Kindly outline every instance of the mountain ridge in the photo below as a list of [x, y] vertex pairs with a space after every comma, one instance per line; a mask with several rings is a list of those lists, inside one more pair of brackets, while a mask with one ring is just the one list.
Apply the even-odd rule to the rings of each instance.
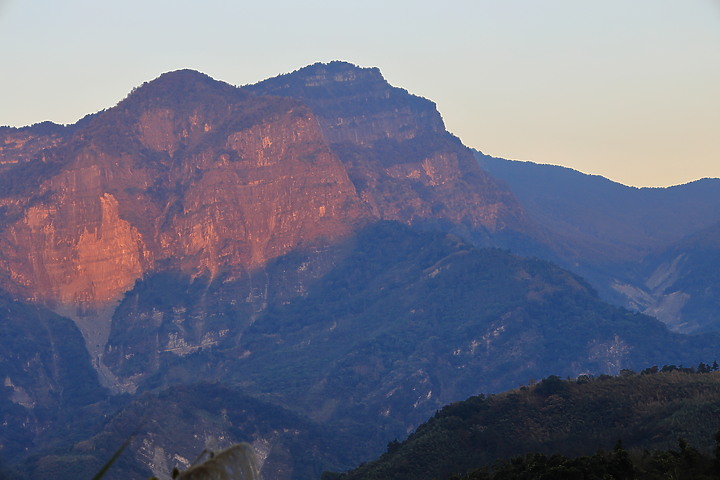
[[[471, 151], [446, 130], [434, 103], [387, 84], [379, 71], [339, 62], [314, 65], [252, 86], [233, 87], [191, 70], [169, 72], [137, 88], [115, 106], [59, 130], [49, 124], [24, 131], [0, 129], [1, 186], [0, 191], [0, 284], [16, 299], [50, 307], [74, 321], [81, 331], [89, 354], [75, 357], [86, 373], [94, 366], [114, 397], [89, 381], [87, 387], [107, 401], [72, 410], [74, 416], [132, 413], [132, 400], [163, 393], [171, 423], [182, 417], [183, 405], [173, 402], [172, 391], [186, 384], [186, 407], [204, 399], [198, 382], [219, 382], [218, 395], [227, 401], [235, 396], [266, 402], [349, 439], [354, 449], [343, 465], [368, 459], [391, 438], [404, 436], [441, 405], [483, 391], [498, 391], [555, 372], [564, 375], [607, 372], [658, 362], [694, 363], [707, 359], [718, 341], [714, 334], [694, 337], [671, 333], [656, 319], [605, 304], [586, 280], [545, 260], [521, 257], [498, 247], [552, 254], [552, 234], [529, 215], [508, 186], [481, 169]], [[99, 460], [87, 452], [117, 433], [118, 424], [96, 417], [73, 440], [56, 437], [58, 450], [48, 451], [40, 438], [28, 448], [45, 466], [83, 468]], [[166, 451], [168, 437], [148, 451], [156, 432], [147, 431], [131, 446], [133, 471], [164, 473], [174, 460]], [[198, 419], [214, 415], [212, 437], [229, 429], [222, 415], [191, 407]], [[343, 452], [313, 449], [311, 462], [334, 464]], [[10, 389], [1, 414], [25, 411]], [[277, 462], [289, 479], [298, 474], [284, 449]], [[43, 338], [33, 338], [24, 353], [46, 348]], [[69, 425], [57, 418], [47, 425], [56, 435]], [[48, 388], [49, 382], [38, 374], [36, 389]], [[23, 367], [15, 357], [8, 360], [19, 371]], [[196, 437], [192, 449], [208, 443]], [[268, 443], [283, 436], [264, 436]]]
[[[628, 187], [599, 176], [587, 175], [568, 168], [499, 159], [476, 152], [478, 160], [489, 172], [504, 180], [516, 195], [528, 214], [551, 241], [552, 252], [539, 252], [544, 256], [580, 274], [593, 283], [605, 299], [617, 304], [658, 317], [674, 329], [688, 333], [720, 329], [720, 319], [703, 306], [713, 304], [712, 295], [706, 295], [699, 284], [683, 291], [683, 285], [657, 284], [661, 277], [684, 275], [690, 280], [692, 269], [677, 270], [683, 263], [677, 263], [689, 254], [694, 258], [694, 271], [711, 270], [716, 263], [717, 236], [712, 230], [720, 218], [720, 179], [709, 178], [671, 187], [657, 188]], [[716, 289], [719, 281], [704, 273], [708, 288]], [[705, 240], [703, 250], [691, 239], [704, 235]]]
[[[0, 235], [0, 278], [4, 288], [23, 300], [44, 304], [78, 321], [94, 356], [106, 342], [112, 308], [146, 272], [171, 267], [196, 275], [239, 275], [302, 244], [333, 243], [372, 219], [451, 224], [486, 239], [506, 230], [523, 236], [529, 228], [512, 196], [478, 168], [467, 148], [446, 132], [434, 104], [387, 84], [377, 69], [364, 69], [340, 62], [326, 66], [318, 64], [280, 78], [304, 91], [319, 77], [317, 71], [339, 70], [323, 84], [339, 91], [323, 102], [323, 96], [295, 98], [264, 93], [277, 79], [251, 87], [235, 87], [193, 70], [172, 71], [138, 87], [114, 107], [88, 116], [74, 125], [60, 129], [46, 125], [25, 130], [0, 130], [0, 157], [5, 159], [0, 200], [3, 225]], [[321, 112], [345, 106], [344, 101], [363, 109], [333, 137]], [[403, 113], [394, 112], [395, 105], [405, 105]]]

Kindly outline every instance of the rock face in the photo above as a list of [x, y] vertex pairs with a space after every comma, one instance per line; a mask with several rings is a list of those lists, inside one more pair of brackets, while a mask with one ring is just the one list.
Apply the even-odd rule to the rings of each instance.
[[376, 69], [364, 69], [340, 62], [315, 66], [250, 87], [236, 88], [192, 71], [171, 72], [136, 89], [118, 105], [66, 127], [46, 123], [22, 129], [0, 128], [0, 285], [20, 299], [44, 304], [77, 320], [94, 355], [107, 340], [113, 305], [147, 272], [174, 269], [191, 276], [236, 278], [295, 248], [332, 243], [373, 219], [390, 219], [413, 223], [441, 221], [484, 232], [521, 231], [527, 228], [515, 199], [481, 171], [464, 145], [447, 133], [433, 103], [388, 85]]
[[[222, 269], [249, 268], [291, 250], [301, 239], [310, 241], [322, 235], [332, 238], [344, 235], [365, 213], [341, 163], [325, 144], [311, 111], [293, 101], [252, 97], [194, 72], [175, 72], [143, 87], [115, 108], [97, 115], [67, 140], [61, 171], [40, 182], [36, 196], [4, 197], [4, 205], [20, 218], [6, 225], [2, 235], [4, 269], [9, 280], [5, 286], [31, 300], [60, 305], [95, 306], [118, 299], [145, 272], [166, 259], [187, 272], [216, 274]], [[188, 90], [198, 89], [194, 99]], [[29, 163], [43, 161], [34, 157]]]
[[349, 176], [366, 206], [378, 219], [416, 222], [440, 219], [492, 232], [508, 229], [525, 233], [528, 229], [522, 210], [511, 193], [478, 167], [471, 151], [445, 130], [442, 118], [431, 101], [411, 95], [407, 91], [388, 85], [377, 68], [358, 68], [342, 61], [328, 64], [315, 64], [290, 74], [270, 79], [248, 88], [253, 92], [295, 98], [310, 106], [319, 120], [324, 135], [347, 169]]

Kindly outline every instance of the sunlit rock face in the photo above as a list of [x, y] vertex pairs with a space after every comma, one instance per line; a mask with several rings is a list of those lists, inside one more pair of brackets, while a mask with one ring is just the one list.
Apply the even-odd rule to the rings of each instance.
[[442, 119], [433, 102], [388, 84], [377, 68], [359, 68], [346, 62], [333, 62], [329, 64], [316, 64], [289, 74], [270, 79], [247, 88], [254, 92], [295, 98], [310, 106], [319, 120], [324, 135], [345, 166], [363, 202], [377, 217], [410, 223], [431, 220], [442, 220], [495, 232], [506, 230], [528, 233], [530, 228], [522, 210], [511, 193], [481, 169], [470, 151], [458, 139], [447, 132]]
[[[54, 305], [95, 306], [118, 299], [135, 281], [161, 261], [193, 274], [208, 274], [254, 267], [295, 247], [299, 241], [340, 238], [367, 215], [342, 164], [327, 146], [313, 114], [307, 108], [292, 101], [251, 97], [194, 72], [175, 72], [141, 88], [114, 109], [100, 114], [68, 136], [59, 168], [38, 169], [40, 179], [19, 195], [2, 198], [7, 219], [2, 232], [4, 287], [28, 299]], [[27, 159], [18, 154], [17, 162], [42, 163], [42, 158]], [[37, 138], [27, 144], [52, 144], [56, 140]], [[185, 95], [191, 89], [197, 89], [196, 99]]]
[[237, 88], [190, 70], [171, 72], [137, 88], [115, 107], [87, 117], [70, 126], [42, 124], [22, 129], [0, 128], [0, 286], [20, 299], [41, 303], [77, 320], [94, 358], [99, 357], [110, 333], [110, 322], [117, 302], [146, 274], [170, 269], [186, 276], [233, 281], [261, 268], [269, 261], [301, 247], [308, 251], [336, 243], [372, 220], [388, 219], [409, 223], [443, 223], [481, 232], [485, 236], [501, 232], [529, 233], [528, 223], [513, 196], [479, 168], [470, 151], [444, 129], [443, 122], [433, 103], [387, 84], [377, 69], [365, 69], [339, 62], [317, 65], [249, 87]]

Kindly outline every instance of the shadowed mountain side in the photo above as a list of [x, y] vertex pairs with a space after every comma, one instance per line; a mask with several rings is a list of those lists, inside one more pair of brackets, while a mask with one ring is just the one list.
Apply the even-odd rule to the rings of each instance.
[[100, 400], [108, 393], [101, 387], [80, 333], [71, 320], [59, 316], [43, 308], [13, 301], [6, 292], [0, 292], [0, 379], [3, 383], [0, 393], [0, 452], [3, 457], [14, 458], [41, 444], [47, 430], [65, 421], [69, 411]]
[[[69, 447], [58, 442], [62, 433], [59, 429], [48, 433], [56, 439], [55, 444], [24, 462], [22, 468], [27, 478], [90, 478], [128, 437], [132, 438], [128, 448], [102, 479], [115, 480], [131, 478], [144, 479], [154, 475], [162, 479], [169, 479], [174, 467], [185, 471], [206, 449], [215, 453], [237, 443], [246, 442], [252, 446], [260, 472], [260, 480], [318, 479], [322, 471], [332, 465], [336, 468], [350, 468], [354, 448], [350, 440], [282, 408], [218, 384], [198, 384], [174, 387], [164, 391], [143, 394], [120, 408], [105, 406], [103, 414], [106, 418], [104, 425], [88, 424], [77, 417], [67, 428], [83, 431], [85, 436], [78, 439]], [[98, 415], [98, 411], [86, 409], [86, 414]], [[338, 443], [346, 447], [342, 450], [337, 448]]]
[[[154, 377], [139, 381], [142, 389], [212, 378], [235, 384], [351, 435], [365, 449], [356, 460], [368, 458], [390, 439], [403, 437], [440, 406], [480, 392], [497, 392], [552, 373], [574, 376], [584, 373], [615, 373], [624, 368], [636, 368], [655, 363], [695, 364], [715, 355], [717, 336], [689, 337], [670, 333], [658, 320], [604, 304], [589, 286], [578, 277], [547, 262], [520, 258], [500, 249], [478, 249], [445, 234], [418, 233], [399, 224], [385, 222], [367, 228], [349, 242], [333, 268], [292, 295], [274, 295], [270, 286], [265, 310], [257, 314], [239, 302], [220, 317], [201, 307], [232, 284], [209, 285], [188, 280], [176, 282], [183, 296], [170, 295], [163, 301], [153, 292], [152, 283], [137, 288], [117, 311], [136, 318], [156, 318], [156, 323], [132, 328], [110, 340], [114, 350], [127, 353], [108, 365], [119, 375], [135, 375], [137, 371], [155, 371]], [[291, 277], [303, 263], [281, 259], [276, 273]], [[203, 347], [200, 341], [225, 328], [227, 332]], [[128, 351], [139, 357], [140, 364], [127, 360]], [[124, 317], [116, 316], [117, 325], [126, 325]], [[182, 346], [185, 350], [167, 349], [167, 345]], [[234, 328], [219, 326], [218, 322], [232, 323]], [[163, 350], [151, 353], [157, 341]], [[245, 298], [247, 290], [240, 289], [238, 298]]]
[[684, 332], [720, 331], [720, 223], [700, 231], [676, 243], [664, 251], [650, 255], [643, 261], [641, 270], [645, 291], [629, 290], [627, 295], [636, 302], [636, 308], [655, 316], [668, 324], [673, 329]]
[[[688, 333], [704, 329], [720, 329], [716, 319], [710, 318], [714, 303], [712, 294], [703, 294], [700, 284], [707, 281], [706, 287], [716, 291], [718, 282], [706, 273], [699, 276], [692, 274], [689, 267], [682, 273], [677, 271], [686, 259], [681, 250], [688, 248], [688, 254], [694, 251], [695, 273], [705, 268], [708, 272], [716, 266], [717, 235], [710, 235], [720, 216], [720, 179], [704, 179], [683, 185], [664, 188], [643, 188], [627, 187], [598, 176], [586, 175], [568, 168], [499, 159], [475, 152], [479, 163], [492, 174], [508, 184], [532, 219], [539, 225], [554, 246], [554, 254], [549, 258], [585, 276], [608, 300], [658, 317], [674, 329]], [[698, 285], [686, 293], [670, 285], [680, 274]], [[704, 248], [693, 248], [688, 242], [705, 237]], [[695, 306], [683, 307], [690, 297]]]
[[644, 188], [628, 187], [599, 176], [585, 174], [563, 167], [500, 159], [476, 152], [476, 157], [481, 166], [508, 185], [531, 217], [561, 241], [559, 248], [570, 261], [581, 263], [608, 264], [641, 260], [645, 255], [667, 246], [694, 232], [709, 226], [720, 220], [720, 179], [704, 179], [683, 185], [664, 188]]

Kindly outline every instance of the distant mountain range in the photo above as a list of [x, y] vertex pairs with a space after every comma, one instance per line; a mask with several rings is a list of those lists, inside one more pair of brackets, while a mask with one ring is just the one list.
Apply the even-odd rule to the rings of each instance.
[[[654, 313], [678, 330], [714, 330], [713, 257], [718, 219], [713, 212], [719, 186], [712, 180], [656, 192], [633, 189], [565, 170], [513, 163], [476, 154], [447, 132], [433, 103], [388, 84], [378, 70], [336, 62], [314, 65], [240, 89], [189, 70], [168, 73], [137, 88], [115, 106], [66, 127], [47, 123], [21, 128], [0, 128], [0, 285], [5, 292], [0, 357], [5, 386], [0, 395], [0, 415], [9, 427], [0, 432], [0, 456], [28, 478], [89, 476], [131, 434], [130, 448], [106, 478], [143, 478], [183, 467], [203, 450], [246, 440], [256, 448], [263, 478], [318, 478], [323, 470], [345, 470], [380, 453], [390, 439], [403, 438], [443, 405], [483, 392], [499, 392], [550, 375], [602, 374], [666, 363], [690, 365], [715, 360], [718, 334], [691, 336], [670, 331], [657, 319], [604, 302], [598, 296]], [[672, 318], [663, 305], [684, 300]]]
[[590, 280], [607, 300], [656, 316], [675, 330], [683, 332], [718, 331], [720, 327], [719, 305], [714, 294], [720, 287], [717, 276], [720, 245], [720, 179], [703, 179], [683, 185], [665, 188], [642, 188], [628, 187], [598, 176], [586, 175], [567, 168], [494, 158], [476, 151], [476, 157], [483, 168], [509, 186], [531, 219], [537, 223], [552, 244], [553, 252], [548, 256]]

